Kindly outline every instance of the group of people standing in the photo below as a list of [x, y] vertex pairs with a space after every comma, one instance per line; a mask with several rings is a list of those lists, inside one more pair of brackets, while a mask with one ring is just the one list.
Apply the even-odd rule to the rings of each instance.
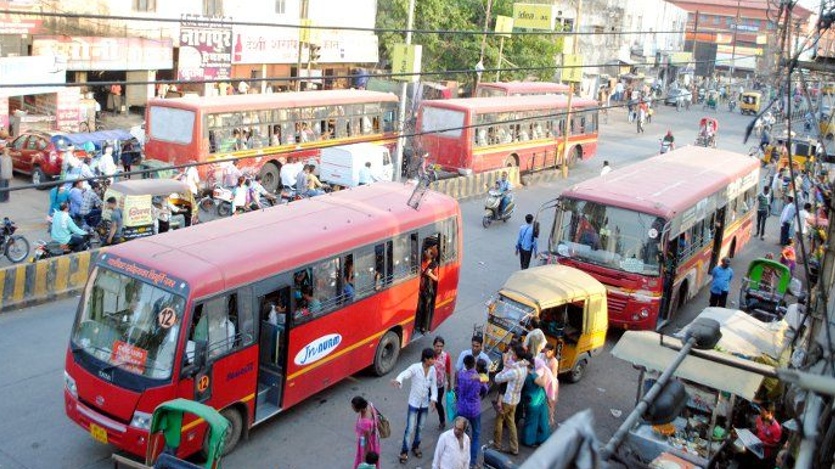
[[[400, 448], [399, 461], [404, 465], [411, 456], [422, 458], [422, 429], [430, 411], [435, 411], [438, 417], [439, 436], [431, 463], [432, 469], [465, 469], [476, 467], [482, 444], [482, 403], [490, 390], [490, 373], [494, 370], [493, 384], [498, 390], [492, 403], [496, 413], [496, 418], [492, 447], [512, 455], [518, 455], [520, 444], [535, 447], [543, 443], [550, 435], [555, 422], [554, 412], [558, 394], [558, 363], [553, 346], [546, 343], [545, 335], [533, 320], [525, 337], [514, 341], [503, 356], [500, 363], [494, 364], [483, 348], [483, 337], [477, 333], [472, 337], [470, 348], [461, 352], [454, 364], [442, 337], [435, 337], [432, 348], [422, 349], [420, 362], [412, 364], [390, 382], [398, 390], [410, 380], [405, 428]], [[352, 398], [352, 408], [358, 417], [355, 427], [357, 442], [354, 468], [380, 468], [381, 437], [380, 428], [381, 412], [362, 396]], [[509, 437], [508, 446], [502, 445], [505, 430]], [[448, 422], [452, 422], [452, 428], [445, 431]], [[519, 429], [516, 424], [519, 420], [524, 422]]]

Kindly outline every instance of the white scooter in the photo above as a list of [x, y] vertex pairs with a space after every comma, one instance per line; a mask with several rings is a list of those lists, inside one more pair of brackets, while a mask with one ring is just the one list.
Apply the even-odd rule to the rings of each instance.
[[485, 204], [483, 220], [482, 224], [484, 228], [488, 228], [493, 222], [500, 220], [506, 222], [511, 218], [512, 214], [515, 210], [515, 202], [512, 190], [506, 193], [508, 200], [506, 205], [500, 214], [501, 202], [505, 194], [495, 188], [488, 189], [488, 195]]

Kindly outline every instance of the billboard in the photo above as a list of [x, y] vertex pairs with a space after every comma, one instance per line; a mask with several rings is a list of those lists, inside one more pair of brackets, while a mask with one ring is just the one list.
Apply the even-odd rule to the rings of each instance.
[[178, 79], [183, 80], [204, 79], [229, 79], [231, 75], [233, 44], [232, 26], [227, 19], [223, 19], [184, 15], [180, 22]]

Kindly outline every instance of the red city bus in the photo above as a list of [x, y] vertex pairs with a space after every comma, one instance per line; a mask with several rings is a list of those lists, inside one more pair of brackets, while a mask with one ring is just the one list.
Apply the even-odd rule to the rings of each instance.
[[[280, 157], [295, 160], [303, 160], [319, 156], [319, 147], [371, 141], [393, 145], [395, 138], [394, 129], [398, 99], [394, 94], [360, 90], [325, 90], [319, 91], [237, 95], [210, 97], [188, 97], [172, 99], [154, 99], [149, 102], [146, 114], [146, 158], [172, 164], [182, 164], [240, 157], [256, 157], [242, 160], [240, 167], [260, 170], [264, 187], [273, 192], [279, 185]], [[210, 169], [201, 166], [201, 174], [206, 175]], [[290, 155], [281, 154], [298, 149]]]
[[678, 308], [695, 295], [709, 280], [709, 273], [723, 256], [733, 257], [750, 239], [759, 173], [759, 161], [746, 155], [714, 149], [689, 146], [663, 155], [654, 157], [578, 184], [564, 191], [556, 202], [545, 207], [557, 208], [548, 246], [548, 261], [580, 268], [608, 286], [609, 324], [630, 329], [651, 329], [663, 326]]
[[[565, 143], [564, 133], [568, 98], [564, 96], [549, 95], [493, 98], [471, 98], [423, 101], [419, 110], [417, 128], [423, 133], [420, 137], [422, 149], [429, 153], [429, 160], [447, 171], [469, 174], [492, 170], [507, 166], [518, 166], [522, 172], [556, 166], [561, 162]], [[572, 99], [572, 121], [568, 138], [569, 152], [569, 167], [579, 160], [593, 157], [596, 152], [598, 127], [597, 111], [598, 103], [591, 99]]]
[[[462, 250], [459, 206], [453, 198], [429, 191], [416, 211], [407, 205], [414, 186], [382, 182], [374, 184], [126, 243], [106, 250], [96, 262], [80, 302], [65, 361], [65, 405], [67, 415], [95, 439], [136, 455], [145, 454], [150, 415], [158, 404], [176, 398], [192, 399], [218, 408], [233, 426], [227, 441], [229, 450], [249, 428], [367, 367], [382, 376], [394, 368], [402, 346], [443, 323], [454, 312]], [[421, 254], [430, 249], [437, 253], [439, 278], [434, 299], [419, 302]], [[200, 421], [189, 421], [183, 427], [183, 443], [178, 454], [181, 458], [201, 449], [204, 427]]]
[[567, 95], [570, 91], [570, 86], [565, 84], [548, 82], [489, 82], [487, 83], [479, 83], [475, 96], [478, 97], [500, 97], [530, 95]]

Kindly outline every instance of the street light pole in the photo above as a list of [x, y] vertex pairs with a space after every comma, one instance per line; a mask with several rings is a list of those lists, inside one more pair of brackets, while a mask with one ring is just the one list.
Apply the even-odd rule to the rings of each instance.
[[[483, 68], [484, 64], [484, 58], [486, 46], [487, 34], [486, 34], [489, 29], [489, 25], [492, 9], [493, 0], [487, 0], [486, 13], [484, 22], [482, 39], [481, 43], [479, 60], [478, 64]], [[478, 86], [481, 80], [481, 72], [477, 72], [471, 96], [475, 97], [476, 95]]]
[[[405, 131], [406, 109], [406, 101], [408, 89], [408, 81], [404, 80], [401, 84], [398, 112], [398, 139], [395, 152], [393, 180], [398, 181], [402, 178], [405, 139], [403, 136]], [[405, 42], [407, 46], [412, 44], [412, 32], [414, 20], [415, 0], [410, 0], [407, 19], [407, 29], [405, 37]]]
[[741, 0], [737, 0], [737, 5], [736, 16], [734, 26], [732, 50], [732, 58], [729, 71], [729, 83], [733, 78], [735, 67], [735, 57], [737, 41], [737, 34], [739, 29], [740, 15], [740, 8]]

